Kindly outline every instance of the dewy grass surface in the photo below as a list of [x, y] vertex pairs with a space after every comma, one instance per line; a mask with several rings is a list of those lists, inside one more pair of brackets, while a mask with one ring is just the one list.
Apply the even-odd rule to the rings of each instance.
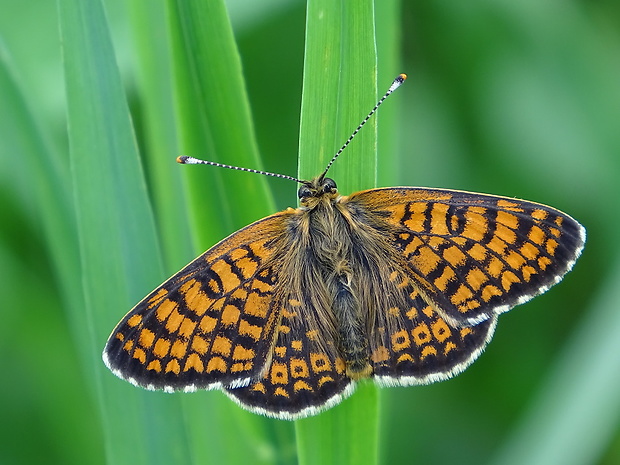
[[[99, 1], [15, 2], [0, 0], [0, 278], [0, 345], [6, 382], [0, 384], [0, 463], [239, 463], [290, 464], [321, 459], [347, 462], [360, 453], [366, 463], [389, 463], [580, 463], [618, 464], [619, 423], [617, 325], [617, 243], [620, 221], [614, 210], [618, 198], [620, 94], [618, 85], [616, 5], [476, 2], [444, 4], [432, 3], [375, 4], [379, 76], [376, 83], [366, 29], [344, 23], [364, 18], [342, 2], [325, 6], [337, 47], [328, 48], [337, 66], [321, 73], [321, 25], [309, 14], [322, 3], [254, 3], [252, 13], [236, 19], [234, 40], [221, 5], [210, 2], [129, 2], [105, 0], [105, 13]], [[294, 207], [296, 186], [243, 173], [177, 165], [173, 158], [184, 153], [257, 169], [264, 162], [270, 170], [292, 174], [300, 96], [303, 91], [300, 175], [307, 178], [317, 175], [395, 75], [406, 72], [410, 79], [379, 111], [378, 185], [431, 185], [489, 192], [545, 202], [568, 212], [586, 225], [589, 236], [584, 255], [564, 281], [544, 295], [502, 317], [490, 347], [472, 367], [454, 380], [426, 387], [381, 389], [377, 442], [364, 440], [376, 432], [376, 389], [368, 384], [330, 412], [295, 423], [268, 419], [243, 411], [218, 392], [168, 395], [140, 390], [114, 377], [101, 363], [100, 353], [111, 328], [134, 303], [205, 248], [249, 222], [274, 211], [265, 185], [282, 189], [277, 202]], [[330, 172], [343, 194], [374, 186], [373, 125], [367, 126]], [[251, 120], [260, 130], [261, 157], [257, 156]], [[348, 51], [344, 44], [352, 29], [358, 44]], [[302, 59], [307, 39], [307, 55], [302, 86]], [[397, 107], [403, 111], [397, 118], [385, 116]], [[329, 120], [311, 119], [321, 113]]]

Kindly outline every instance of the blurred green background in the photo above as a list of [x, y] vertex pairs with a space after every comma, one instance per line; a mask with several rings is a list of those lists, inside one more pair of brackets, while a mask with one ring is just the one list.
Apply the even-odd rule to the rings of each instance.
[[[408, 73], [409, 81], [389, 100], [396, 117], [382, 121], [393, 129], [389, 140], [379, 139], [378, 184], [443, 187], [513, 196], [552, 205], [578, 219], [589, 230], [586, 248], [574, 271], [548, 293], [501, 317], [496, 334], [486, 352], [465, 373], [450, 381], [422, 387], [380, 390], [379, 463], [470, 464], [620, 464], [620, 453], [620, 189], [620, 4], [610, 1], [532, 2], [484, 1], [376, 2], [377, 19], [394, 7], [393, 48], [379, 48], [379, 92], [400, 72]], [[139, 427], [148, 447], [149, 432], [162, 422], [176, 434], [166, 446], [177, 463], [231, 463], [253, 457], [255, 463], [296, 463], [294, 424], [260, 418], [243, 412], [216, 392], [167, 396], [143, 392], [113, 377], [98, 359], [109, 330], [136, 301], [195, 255], [184, 205], [188, 200], [174, 159], [180, 152], [169, 80], [169, 57], [144, 54], [151, 47], [165, 51], [168, 41], [165, 4], [147, 2], [111, 0], [104, 2], [112, 43], [130, 109], [147, 184], [139, 186], [149, 203], [133, 212], [150, 235], [140, 246], [163, 241], [161, 262], [146, 267], [144, 281], [127, 282], [118, 306], [95, 316], [80, 310], [92, 287], [113, 296], [120, 293], [113, 274], [90, 281], [83, 255], [89, 244], [78, 246], [76, 205], [86, 208], [79, 181], [80, 159], [69, 162], [68, 109], [56, 2], [0, 0], [0, 283], [0, 345], [2, 377], [0, 384], [0, 463], [122, 463], [110, 437], [132, 434]], [[304, 48], [306, 4], [298, 0], [229, 1], [228, 8], [240, 55], [262, 167], [270, 171], [296, 175]], [[220, 184], [239, 183], [228, 201], [250, 221], [274, 210], [268, 201], [255, 209], [248, 200], [247, 176], [236, 172], [221, 174]], [[295, 186], [281, 180], [266, 180], [277, 209], [296, 205]], [[109, 196], [118, 201], [119, 191], [92, 192], [101, 221], [100, 235], [115, 234], [112, 212], [99, 210]], [[195, 239], [208, 245], [245, 224], [238, 218], [227, 218], [213, 236]], [[126, 425], [101, 413], [107, 401], [128, 409]], [[219, 154], [221, 162], [249, 166], [239, 153]], [[140, 422], [131, 421], [133, 407], [151, 415]], [[106, 251], [111, 268], [120, 251]], [[201, 451], [192, 445], [205, 440], [211, 449]], [[204, 168], [189, 176], [207, 179]], [[155, 463], [146, 451], [141, 461]], [[59, 1], [67, 13], [72, 3]]]

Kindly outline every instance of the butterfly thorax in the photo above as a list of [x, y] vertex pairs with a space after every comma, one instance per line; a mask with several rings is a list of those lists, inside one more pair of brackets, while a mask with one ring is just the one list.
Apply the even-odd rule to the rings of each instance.
[[316, 277], [311, 281], [300, 283], [295, 287], [303, 293], [310, 289], [312, 295], [323, 295], [327, 298], [313, 304], [323, 321], [332, 321], [333, 331], [339, 346], [337, 350], [345, 362], [348, 376], [354, 379], [369, 377], [372, 373], [369, 361], [369, 346], [365, 324], [368, 320], [367, 309], [359, 300], [359, 293], [355, 286], [360, 282], [359, 276], [354, 276], [352, 261], [353, 248], [352, 237], [348, 232], [355, 227], [351, 222], [351, 216], [346, 203], [347, 198], [339, 195], [334, 181], [329, 178], [318, 177], [302, 185], [298, 191], [301, 207], [298, 211], [297, 222], [302, 254], [299, 261], [305, 262], [301, 266], [312, 268], [305, 276]]

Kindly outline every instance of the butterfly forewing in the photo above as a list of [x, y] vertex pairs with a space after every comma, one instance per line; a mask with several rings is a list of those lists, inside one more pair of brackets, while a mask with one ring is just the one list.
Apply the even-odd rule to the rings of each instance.
[[392, 241], [410, 265], [410, 276], [419, 292], [434, 309], [453, 326], [473, 325], [522, 303], [543, 292], [556, 283], [569, 271], [582, 250], [585, 240], [585, 230], [580, 224], [566, 214], [545, 205], [509, 198], [451, 190], [408, 188], [386, 188], [363, 191], [348, 197], [352, 204], [358, 203], [394, 227]]
[[263, 219], [231, 235], [199, 257], [155, 290], [128, 313], [111, 334], [104, 351], [104, 359], [109, 368], [117, 375], [137, 385], [151, 389], [180, 390], [208, 389], [223, 386], [243, 386], [265, 373], [279, 319], [280, 306], [275, 297], [278, 278], [277, 264], [282, 244], [277, 239], [282, 239], [283, 219], [288, 214], [283, 212]]

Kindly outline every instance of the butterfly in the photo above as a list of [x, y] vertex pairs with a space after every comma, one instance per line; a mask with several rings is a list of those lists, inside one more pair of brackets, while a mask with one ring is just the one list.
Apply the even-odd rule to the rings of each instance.
[[[121, 321], [108, 338], [102, 360], [115, 375], [145, 389], [190, 392], [199, 389], [221, 389], [238, 404], [253, 412], [281, 419], [295, 419], [319, 413], [350, 395], [359, 380], [370, 379], [381, 386], [411, 386], [444, 380], [461, 372], [479, 356], [493, 335], [498, 315], [548, 290], [571, 269], [585, 245], [585, 229], [571, 217], [551, 207], [518, 199], [453, 190], [409, 187], [375, 188], [344, 196], [338, 193], [335, 181], [325, 176], [330, 166], [388, 95], [401, 85], [406, 76], [400, 75], [319, 176], [309, 181], [268, 173], [298, 181], [300, 207], [273, 214], [237, 231], [202, 254], [139, 302]], [[181, 156], [178, 161], [185, 164], [208, 164], [253, 171]]]

